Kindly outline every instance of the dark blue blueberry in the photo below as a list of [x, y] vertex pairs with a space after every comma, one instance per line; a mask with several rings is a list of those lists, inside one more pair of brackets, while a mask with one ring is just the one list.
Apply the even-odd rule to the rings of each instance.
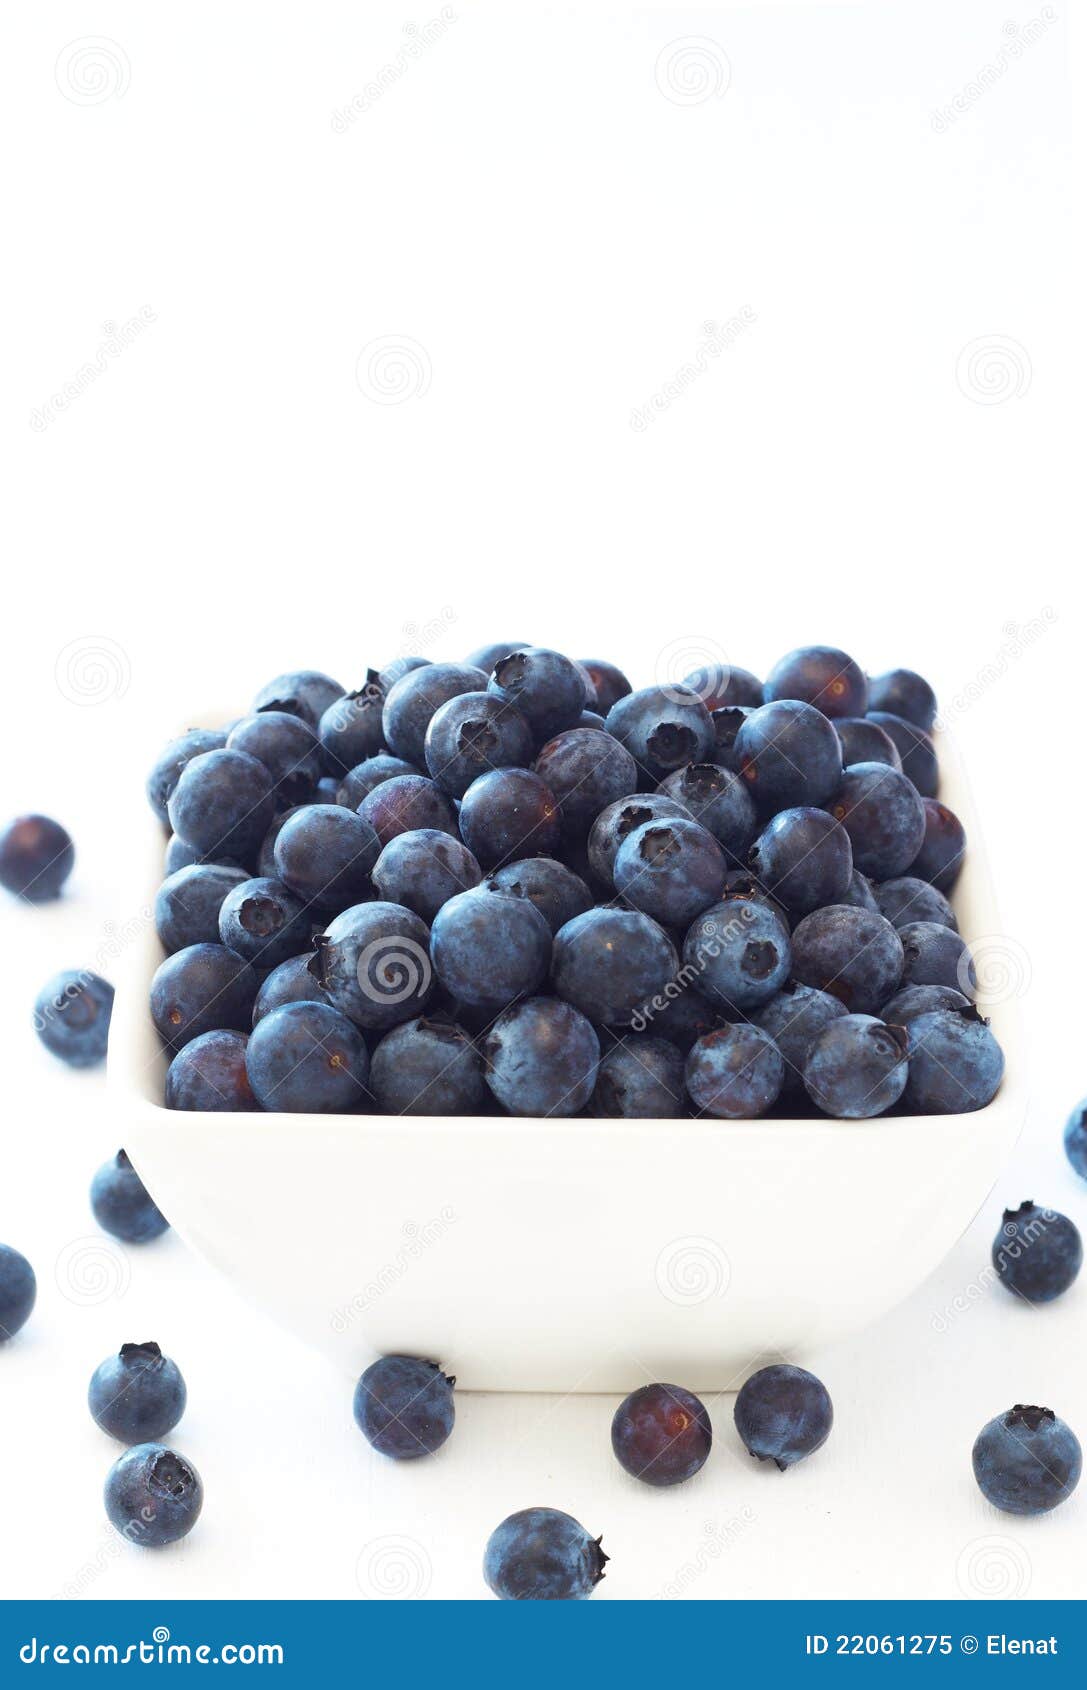
[[365, 1100], [369, 1068], [368, 1050], [359, 1029], [336, 1008], [315, 1002], [296, 1002], [282, 1006], [261, 1019], [250, 1036], [246, 1054], [246, 1065], [253, 1094], [263, 1110], [288, 1113], [351, 1112]]
[[379, 674], [371, 669], [363, 686], [329, 705], [320, 718], [317, 731], [323, 768], [332, 776], [342, 779], [355, 767], [383, 751], [384, 743], [382, 722], [387, 686]]
[[337, 777], [323, 774], [318, 781], [314, 790], [314, 803], [333, 805], [339, 803], [340, 782]]
[[759, 881], [796, 919], [823, 905], [839, 903], [851, 886], [853, 867], [851, 841], [843, 828], [823, 810], [810, 807], [783, 809], [767, 824], [750, 849], [746, 862]]
[[575, 727], [553, 738], [542, 746], [533, 768], [558, 801], [563, 828], [568, 835], [584, 838], [600, 812], [615, 801], [631, 793], [638, 785], [637, 768], [629, 751], [604, 729]]
[[935, 722], [937, 710], [936, 695], [927, 681], [917, 673], [906, 669], [899, 669], [869, 678], [869, 692], [868, 707], [870, 711], [888, 712], [906, 720], [926, 731], [931, 730]]
[[709, 1414], [699, 1398], [682, 1387], [661, 1383], [642, 1386], [629, 1395], [620, 1405], [613, 1418], [611, 1430], [612, 1450], [623, 1469], [635, 1478], [654, 1487], [669, 1487], [689, 1480], [703, 1467], [711, 1451], [712, 1431]]
[[1072, 1112], [1065, 1126], [1063, 1140], [1066, 1155], [1072, 1167], [1082, 1178], [1087, 1179], [1087, 1100], [1083, 1100]]
[[899, 752], [903, 772], [912, 782], [922, 797], [936, 797], [939, 781], [938, 760], [931, 738], [925, 731], [893, 713], [872, 711], [869, 719], [877, 723], [889, 736]]
[[484, 884], [488, 892], [526, 898], [535, 905], [547, 922], [553, 936], [569, 920], [593, 907], [594, 899], [589, 887], [581, 877], [563, 863], [548, 857], [530, 857], [506, 865], [488, 876]]
[[910, 868], [910, 874], [929, 882], [942, 893], [950, 894], [960, 874], [965, 854], [966, 836], [962, 823], [950, 809], [935, 799], [926, 797], [922, 801], [925, 814], [925, 833], [921, 847]]
[[194, 1038], [173, 1059], [167, 1074], [165, 1089], [165, 1102], [168, 1109], [208, 1112], [243, 1112], [256, 1110], [257, 1104], [250, 1086], [246, 1065], [247, 1035], [237, 1031], [221, 1029]]
[[151, 1016], [162, 1039], [176, 1051], [198, 1035], [224, 1027], [248, 1032], [259, 979], [251, 965], [221, 945], [200, 942], [175, 953], [161, 964], [152, 979], [150, 998]]
[[59, 823], [44, 815], [30, 814], [17, 817], [0, 829], [0, 886], [30, 902], [43, 902], [58, 896], [73, 867], [75, 855], [72, 838]]
[[479, 776], [494, 769], [526, 766], [532, 762], [535, 742], [531, 727], [517, 709], [502, 699], [483, 691], [461, 694], [447, 701], [436, 711], [428, 726], [424, 748], [427, 767], [436, 784], [450, 796], [461, 797]]
[[725, 1026], [698, 1039], [687, 1056], [685, 1075], [687, 1089], [696, 1108], [716, 1118], [745, 1119], [761, 1116], [774, 1105], [781, 1093], [785, 1075], [784, 1061], [772, 1037], [760, 1027], [746, 1023]]
[[580, 728], [591, 728], [598, 731], [606, 732], [606, 724], [604, 716], [593, 710], [584, 710], [573, 727]]
[[573, 660], [545, 647], [527, 647], [516, 650], [496, 663], [488, 683], [489, 693], [515, 707], [529, 723], [538, 740], [542, 742], [572, 727], [584, 709], [593, 705], [586, 684], [586, 678]]
[[154, 912], [156, 932], [165, 951], [171, 953], [196, 943], [217, 943], [219, 938], [219, 914], [224, 898], [236, 887], [247, 883], [249, 878], [245, 871], [216, 864], [197, 863], [180, 869], [166, 878], [156, 893]]
[[477, 1008], [497, 1010], [538, 990], [547, 977], [553, 941], [546, 921], [531, 901], [515, 897], [495, 896], [480, 889], [456, 895], [443, 906], [434, 920], [431, 936], [431, 956], [437, 977], [447, 992], [457, 1001]]
[[478, 647], [463, 660], [467, 665], [480, 669], [489, 677], [497, 663], [514, 652], [528, 649], [531, 643], [526, 641], [497, 641]]
[[664, 991], [679, 971], [679, 959], [671, 939], [659, 924], [639, 912], [600, 906], [574, 918], [555, 935], [552, 965], [553, 989], [597, 1025], [627, 1025], [635, 1014]]
[[647, 914], [665, 926], [685, 930], [699, 913], [720, 900], [726, 872], [726, 858], [715, 837], [697, 822], [681, 819], [647, 823], [625, 838], [616, 857], [614, 867], [614, 885], [626, 904]]
[[699, 668], [685, 678], [684, 685], [698, 694], [710, 712], [733, 706], [748, 708], [758, 707], [766, 702], [763, 683], [748, 670], [722, 663], [710, 663]]
[[275, 840], [273, 856], [277, 876], [303, 903], [327, 910], [340, 910], [370, 895], [370, 876], [381, 849], [371, 822], [339, 805], [310, 805], [295, 812], [287, 820]]
[[898, 933], [883, 916], [853, 905], [833, 905], [812, 912], [797, 925], [792, 936], [793, 972], [798, 982], [817, 987], [838, 998], [851, 1013], [874, 1015], [899, 987], [903, 966], [903, 949]]
[[274, 784], [277, 804], [291, 805], [309, 800], [322, 773], [319, 744], [314, 729], [301, 717], [284, 712], [269, 710], [243, 719], [232, 729], [227, 741], [227, 749], [244, 753], [257, 759], [268, 769]]
[[768, 904], [757, 898], [732, 894], [704, 912], [689, 928], [682, 952], [685, 967], [705, 997], [731, 1011], [752, 1009], [770, 1000], [784, 985], [790, 974], [791, 949], [788, 927]]
[[771, 910], [789, 931], [792, 924], [791, 918], [784, 905], [772, 896], [747, 867], [728, 871], [726, 877], [722, 897], [727, 898], [734, 896], [753, 899]]
[[168, 878], [182, 868], [195, 865], [201, 860], [199, 854], [172, 833], [168, 840], [164, 857], [164, 876]]
[[392, 1029], [379, 1042], [371, 1061], [370, 1088], [379, 1110], [396, 1115], [449, 1116], [481, 1113], [487, 1098], [481, 1058], [467, 1032], [459, 1025], [438, 1019], [418, 1018]]
[[624, 1037], [601, 1060], [591, 1104], [592, 1114], [601, 1118], [670, 1119], [683, 1115], [685, 1106], [683, 1053], [665, 1037], [631, 1034]]
[[873, 883], [858, 870], [854, 868], [849, 887], [838, 902], [876, 913], [880, 913]]
[[863, 1119], [877, 1117], [897, 1102], [906, 1086], [908, 1034], [901, 1026], [889, 1026], [873, 1016], [852, 1014], [833, 1021], [812, 1043], [803, 1070], [804, 1087], [813, 1103], [826, 1114], [843, 1119]]
[[97, 1223], [106, 1231], [123, 1242], [137, 1244], [150, 1242], [169, 1229], [169, 1224], [148, 1193], [125, 1152], [121, 1149], [114, 1159], [101, 1165], [93, 1177], [90, 1192], [91, 1208]]
[[717, 765], [738, 773], [738, 765], [735, 752], [735, 742], [741, 727], [746, 719], [757, 706], [725, 705], [711, 711], [711, 719], [714, 731], [714, 750], [712, 754]]
[[924, 813], [920, 798], [910, 779], [883, 763], [860, 763], [844, 770], [838, 790], [826, 808], [849, 834], [855, 867], [878, 881], [905, 875], [917, 854], [924, 836]]
[[1004, 1512], [1029, 1516], [1048, 1512], [1067, 1499], [1075, 1489], [1082, 1471], [1082, 1450], [1071, 1428], [1047, 1408], [1018, 1404], [983, 1427], [974, 1444], [972, 1454], [973, 1474], [986, 1500]]
[[578, 1114], [587, 1105], [595, 1087], [600, 1055], [599, 1038], [588, 1019], [568, 1003], [553, 997], [535, 996], [504, 1010], [482, 1041], [487, 1085], [508, 1114], [538, 1117], [566, 1117]]
[[117, 1355], [112, 1355], [102, 1362], [91, 1377], [88, 1392], [88, 1405], [92, 1417], [102, 1430], [125, 1444], [139, 1444], [159, 1439], [175, 1427], [183, 1415], [187, 1398], [186, 1386], [178, 1366], [162, 1353], [157, 1342], [125, 1343]]
[[733, 758], [762, 816], [769, 816], [784, 808], [823, 804], [839, 787], [843, 769], [840, 743], [831, 722], [818, 710], [803, 701], [783, 700], [752, 710], [741, 725], [734, 741]]
[[354, 767], [338, 786], [336, 801], [348, 809], [357, 810], [367, 796], [380, 784], [401, 775], [419, 775], [422, 771], [409, 762], [385, 753], [379, 753]]
[[322, 986], [333, 1004], [358, 1026], [382, 1031], [421, 1014], [434, 984], [428, 948], [430, 936], [426, 923], [404, 906], [379, 900], [349, 908], [335, 918], [316, 942], [316, 954], [310, 966], [316, 981]]
[[253, 701], [253, 712], [272, 710], [299, 716], [314, 729], [329, 706], [344, 695], [344, 687], [321, 672], [310, 670], [300, 670], [279, 675], [264, 686]]
[[667, 983], [662, 992], [628, 1019], [627, 1025], [635, 1035], [649, 1032], [673, 1045], [685, 1056], [697, 1038], [721, 1026], [724, 1018], [719, 1008], [713, 1005], [693, 986], [680, 978]]
[[868, 708], [868, 679], [855, 660], [839, 649], [826, 646], [812, 646], [797, 649], [783, 657], [771, 670], [764, 687], [765, 702], [796, 700], [813, 706], [829, 719], [863, 716]]
[[592, 709], [599, 712], [605, 718], [613, 706], [632, 691], [631, 684], [625, 674], [613, 664], [604, 659], [579, 660], [579, 667], [588, 675], [593, 691]]
[[165, 747], [148, 775], [146, 786], [147, 796], [152, 809], [164, 825], [168, 822], [168, 803], [183, 769], [194, 757], [225, 747], [228, 738], [226, 730], [191, 729]]
[[222, 944], [260, 969], [270, 969], [296, 955], [309, 938], [311, 922], [306, 906], [276, 878], [252, 878], [234, 887], [223, 900], [219, 917], [219, 936]]
[[971, 998], [976, 997], [977, 983], [973, 962], [968, 946], [958, 934], [939, 922], [918, 920], [899, 927], [898, 932], [903, 946], [904, 962], [902, 977], [903, 986], [939, 985], [951, 987]]
[[187, 1459], [160, 1444], [151, 1442], [134, 1445], [117, 1460], [107, 1476], [104, 1496], [106, 1512], [111, 1524], [128, 1542], [144, 1548], [158, 1548], [181, 1539], [191, 1531], [201, 1513], [204, 1491], [199, 1474]]
[[432, 1454], [443, 1445], [452, 1432], [455, 1420], [454, 1379], [446, 1376], [437, 1364], [408, 1356], [390, 1355], [380, 1358], [364, 1371], [355, 1388], [353, 1409], [356, 1422], [372, 1447], [382, 1454], [395, 1460], [409, 1460]]
[[1004, 1069], [1004, 1055], [986, 1020], [971, 1006], [967, 1009], [939, 1009], [920, 1015], [909, 1021], [909, 1075], [902, 1102], [907, 1111], [919, 1114], [964, 1113], [984, 1108], [998, 1092]]
[[671, 818], [691, 818], [685, 806], [662, 793], [638, 793], [610, 804], [598, 816], [589, 833], [587, 848], [588, 860], [594, 876], [606, 887], [612, 887], [614, 862], [623, 840], [633, 831], [648, 822]]
[[202, 856], [213, 859], [231, 857], [243, 861], [253, 858], [274, 816], [275, 806], [272, 777], [263, 763], [246, 753], [223, 748], [198, 755], [185, 765], [169, 800], [168, 813], [174, 832]]
[[441, 831], [455, 836], [458, 830], [457, 815], [452, 799], [433, 781], [421, 775], [402, 775], [382, 782], [361, 802], [357, 813], [373, 830], [382, 848], [400, 834], [427, 829]]
[[432, 660], [416, 655], [400, 655], [391, 660], [389, 664], [383, 667], [379, 677], [382, 684], [387, 691], [400, 679], [407, 674], [432, 665]]
[[441, 706], [455, 696], [487, 690], [487, 676], [481, 669], [468, 665], [442, 662], [431, 664], [407, 673], [394, 683], [387, 694], [383, 714], [384, 738], [390, 752], [419, 768], [425, 766], [425, 736], [432, 717]]
[[613, 706], [606, 719], [607, 731], [623, 743], [652, 783], [659, 783], [674, 771], [690, 763], [702, 763], [709, 760], [715, 747], [713, 725], [707, 709], [698, 694], [683, 686], [645, 688], [627, 695]]
[[30, 1316], [36, 1301], [36, 1277], [30, 1263], [20, 1252], [5, 1244], [0, 1244], [0, 1343], [6, 1342], [18, 1332]]
[[1002, 1226], [992, 1245], [992, 1261], [1002, 1283], [1011, 1291], [1032, 1304], [1049, 1302], [1059, 1297], [1075, 1282], [1083, 1263], [1083, 1243], [1076, 1225], [1063, 1214], [1036, 1205], [1028, 1200], [1015, 1209], [1005, 1209]]
[[304, 1001], [329, 1002], [327, 995], [314, 976], [312, 969], [313, 953], [309, 951], [282, 962], [267, 975], [261, 984], [253, 1006], [252, 1021], [254, 1027], [265, 1015], [287, 1003]]
[[741, 867], [758, 830], [755, 806], [745, 783], [735, 772], [714, 763], [692, 763], [672, 773], [661, 783], [660, 792], [672, 798], [698, 822], [715, 836], [733, 866]]
[[[274, 851], [276, 842], [288, 820], [310, 806], [306, 804], [298, 804], [278, 811], [268, 829], [257, 854], [254, 871], [255, 876], [263, 878], [276, 878], [276, 872]], [[314, 797], [313, 803], [323, 802]]]
[[754, 1015], [755, 1021], [775, 1042], [786, 1064], [781, 1099], [801, 1100], [805, 1098], [803, 1079], [804, 1065], [814, 1042], [831, 1023], [847, 1016], [845, 1006], [827, 992], [803, 984], [789, 983]]
[[72, 1067], [81, 1068], [96, 1065], [105, 1058], [114, 998], [113, 986], [90, 970], [66, 970], [52, 977], [39, 992], [34, 1005], [34, 1028], [46, 1049]]
[[595, 1539], [571, 1516], [555, 1509], [538, 1507], [522, 1510], [507, 1517], [491, 1534], [484, 1554], [483, 1571], [486, 1584], [497, 1597], [504, 1600], [567, 1600], [587, 1598], [603, 1577], [606, 1560], [599, 1537]]
[[459, 821], [462, 838], [482, 865], [489, 869], [522, 857], [552, 854], [560, 845], [561, 821], [557, 799], [539, 776], [525, 769], [502, 769], [483, 775], [469, 787], [462, 802]]
[[741, 1440], [751, 1455], [761, 1460], [773, 1460], [782, 1472], [816, 1451], [826, 1442], [833, 1424], [833, 1408], [828, 1392], [819, 1379], [804, 1369], [789, 1364], [775, 1364], [760, 1370], [747, 1380], [737, 1395], [734, 1412], [735, 1423]]
[[410, 908], [429, 924], [449, 898], [480, 885], [482, 871], [474, 856], [460, 840], [444, 832], [432, 829], [421, 829], [396, 835], [384, 848], [373, 870], [373, 882], [379, 898]]
[[881, 914], [900, 931], [912, 923], [934, 923], [946, 927], [956, 934], [958, 929], [957, 919], [945, 896], [926, 881], [911, 875], [885, 881], [874, 888], [876, 904]]
[[880, 1019], [890, 1024], [905, 1026], [921, 1015], [940, 1009], [961, 1009], [970, 1007], [970, 1000], [956, 989], [939, 985], [915, 985], [902, 987], [879, 1011]]
[[874, 762], [886, 764], [901, 771], [901, 760], [897, 747], [883, 728], [867, 717], [851, 717], [837, 720], [834, 724], [842, 749], [842, 759], [846, 766], [863, 762]]

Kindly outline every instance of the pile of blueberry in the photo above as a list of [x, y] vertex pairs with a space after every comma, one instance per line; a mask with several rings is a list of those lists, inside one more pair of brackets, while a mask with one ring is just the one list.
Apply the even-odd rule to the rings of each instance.
[[151, 985], [151, 1015], [171, 1059], [164, 1097], [171, 1109], [559, 1116], [744, 1118], [801, 1111], [858, 1119], [886, 1113], [956, 1113], [984, 1108], [1001, 1084], [1003, 1053], [975, 1005], [975, 970], [948, 900], [966, 848], [962, 824], [936, 797], [935, 697], [922, 677], [902, 670], [871, 680], [845, 652], [818, 646], [788, 654], [762, 683], [745, 670], [715, 668], [637, 691], [614, 665], [505, 641], [457, 663], [406, 659], [351, 693], [320, 672], [287, 673], [260, 690], [248, 715], [221, 731], [193, 730], [167, 746], [148, 778], [149, 802], [171, 834], [154, 916], [166, 956]]

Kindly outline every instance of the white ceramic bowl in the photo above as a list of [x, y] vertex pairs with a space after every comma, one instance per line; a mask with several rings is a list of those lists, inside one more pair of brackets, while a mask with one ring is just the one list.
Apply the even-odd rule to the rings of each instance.
[[[698, 1391], [734, 1389], [762, 1357], [795, 1357], [868, 1324], [913, 1290], [940, 1262], [983, 1204], [1020, 1130], [1026, 1102], [1022, 1051], [1013, 1001], [982, 1003], [1008, 1058], [1003, 1088], [988, 1109], [967, 1115], [861, 1121], [648, 1122], [175, 1113], [161, 1106], [166, 1061], [147, 1010], [148, 984], [162, 954], [151, 927], [126, 956], [112, 1024], [109, 1069], [116, 1096], [118, 1133], [154, 1197], [182, 1236], [256, 1301], [355, 1375], [378, 1353], [397, 1351], [438, 1358], [468, 1389], [625, 1392], [652, 1378], [676, 1380]], [[942, 794], [966, 824], [971, 849], [954, 898], [961, 931], [999, 956], [1001, 930], [969, 796], [951, 746], [941, 737]], [[162, 835], [149, 818], [146, 865], [148, 894], [161, 879]]]

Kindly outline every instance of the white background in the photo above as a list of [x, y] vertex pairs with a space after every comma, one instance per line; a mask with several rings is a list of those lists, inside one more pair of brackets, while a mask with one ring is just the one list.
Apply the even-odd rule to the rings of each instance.
[[[1, 909], [4, 1109], [0, 1235], [33, 1258], [42, 1288], [34, 1321], [0, 1356], [5, 1516], [0, 1585], [6, 1595], [477, 1596], [486, 1534], [512, 1508], [552, 1502], [601, 1532], [614, 1561], [600, 1596], [1081, 1595], [1084, 1496], [1040, 1522], [995, 1515], [973, 1489], [968, 1452], [979, 1425], [1015, 1400], [1049, 1402], [1087, 1437], [1086, 1284], [1042, 1312], [990, 1290], [941, 1332], [939, 1314], [982, 1273], [1002, 1205], [1030, 1195], [1087, 1221], [1087, 1192], [1062, 1162], [1060, 1123], [1087, 1083], [1080, 1004], [1083, 564], [1070, 539], [1071, 427], [1083, 386], [1071, 366], [1063, 19], [993, 3], [753, 6], [704, 10], [460, 5], [438, 39], [381, 79], [432, 12], [350, 4], [157, 7], [101, 0], [7, 15], [0, 66], [4, 170], [5, 768], [8, 808], [54, 811], [75, 833], [80, 857], [69, 895], [54, 909]], [[689, 1487], [658, 1495], [624, 1477], [610, 1457], [607, 1399], [464, 1398], [454, 1439], [435, 1461], [396, 1468], [371, 1455], [351, 1422], [348, 1384], [236, 1298], [174, 1239], [104, 1258], [85, 1201], [90, 1173], [125, 1137], [98, 1076], [67, 1075], [38, 1050], [28, 1020], [33, 991], [54, 968], [87, 964], [146, 896], [129, 849], [132, 809], [157, 744], [213, 699], [245, 702], [278, 669], [313, 664], [349, 683], [402, 650], [453, 657], [494, 636], [615, 658], [643, 685], [682, 648], [765, 670], [784, 649], [813, 639], [843, 644], [873, 671], [904, 662], [931, 675], [969, 761], [1003, 903], [1011, 971], [1035, 1045], [1031, 1113], [1012, 1167], [942, 1273], [878, 1329], [816, 1361], [837, 1402], [837, 1429], [823, 1453], [783, 1478], [741, 1454], [722, 1399], [712, 1462]], [[83, 1407], [91, 1368], [121, 1341], [155, 1337], [184, 1367], [192, 1404], [175, 1440], [205, 1474], [206, 1515], [188, 1542], [159, 1556], [120, 1545], [104, 1522], [100, 1485], [115, 1451]], [[653, 407], [713, 331], [748, 308], [747, 326], [666, 404]], [[143, 327], [86, 378], [110, 331], [141, 315]], [[808, 1248], [850, 1218], [813, 1213]], [[1036, 16], [1038, 39], [985, 78]]]

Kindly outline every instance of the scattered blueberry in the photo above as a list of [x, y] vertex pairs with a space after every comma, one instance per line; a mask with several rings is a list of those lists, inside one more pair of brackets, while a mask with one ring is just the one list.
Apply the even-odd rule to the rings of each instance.
[[360, 1376], [354, 1394], [354, 1418], [369, 1443], [381, 1454], [400, 1461], [414, 1459], [434, 1453], [449, 1438], [455, 1422], [454, 1379], [446, 1376], [435, 1363], [403, 1355], [387, 1355], [374, 1362]]
[[343, 1112], [358, 1108], [365, 1099], [369, 1070], [368, 1051], [359, 1029], [342, 1013], [329, 1005], [313, 1002], [297, 1002], [284, 1005], [259, 1020], [250, 1036], [246, 1053], [246, 1065], [252, 1091], [262, 1109], [269, 1111], [307, 1113]]
[[505, 1600], [566, 1600], [587, 1598], [604, 1576], [604, 1567], [608, 1559], [601, 1547], [601, 1539], [595, 1539], [571, 1516], [555, 1509], [539, 1507], [522, 1510], [507, 1517], [492, 1533], [487, 1543], [483, 1566], [485, 1582], [496, 1596]]
[[604, 660], [580, 660], [579, 667], [586, 672], [592, 685], [595, 702], [593, 707], [605, 718], [615, 704], [632, 691], [631, 683], [623, 672], [613, 664]]
[[901, 771], [901, 759], [896, 746], [884, 729], [867, 717], [835, 719], [834, 726], [842, 748], [842, 758], [845, 765], [873, 762], [886, 764]]
[[684, 685], [700, 697], [711, 712], [730, 706], [757, 707], [765, 703], [764, 684], [748, 670], [735, 666], [711, 663], [696, 670], [685, 678]]
[[907, 1083], [907, 1033], [901, 1026], [889, 1026], [873, 1016], [853, 1014], [834, 1020], [812, 1043], [803, 1070], [804, 1086], [813, 1103], [826, 1114], [844, 1119], [874, 1118], [897, 1103]]
[[423, 1017], [399, 1025], [385, 1035], [375, 1049], [370, 1067], [370, 1088], [378, 1109], [386, 1114], [440, 1116], [481, 1113], [487, 1098], [481, 1058], [467, 1032], [455, 1023]]
[[687, 1089], [697, 1109], [718, 1118], [731, 1119], [757, 1118], [773, 1106], [781, 1093], [785, 1074], [783, 1058], [771, 1036], [760, 1027], [745, 1022], [721, 1027], [697, 1040], [688, 1054], [685, 1073]]
[[114, 998], [114, 987], [90, 970], [66, 970], [52, 977], [40, 990], [34, 1005], [34, 1028], [46, 1049], [72, 1067], [81, 1068], [96, 1065], [105, 1058]]
[[700, 1398], [681, 1387], [668, 1384], [649, 1384], [634, 1391], [621, 1403], [614, 1416], [611, 1431], [612, 1448], [621, 1466], [636, 1479], [655, 1487], [669, 1487], [689, 1480], [701, 1469], [709, 1456], [712, 1440], [710, 1416]]
[[36, 1299], [36, 1277], [30, 1263], [20, 1252], [5, 1244], [0, 1244], [0, 1344], [12, 1338], [26, 1322], [33, 1310]]
[[105, 1487], [105, 1507], [110, 1522], [127, 1541], [140, 1547], [158, 1548], [184, 1538], [195, 1525], [203, 1505], [203, 1484], [197, 1471], [186, 1458], [160, 1444], [151, 1442], [134, 1445], [115, 1462], [107, 1477]]
[[497, 641], [477, 648], [464, 659], [467, 665], [481, 670], [489, 677], [497, 663], [514, 652], [527, 649], [531, 642], [519, 641]]
[[969, 998], [956, 989], [939, 985], [903, 986], [879, 1011], [879, 1018], [887, 1023], [905, 1026], [921, 1015], [940, 1009], [967, 1009], [971, 1007]]
[[738, 762], [735, 751], [735, 742], [742, 724], [757, 706], [726, 705], [710, 711], [714, 732], [714, 758], [717, 765], [738, 773]]
[[1072, 1221], [1058, 1212], [1040, 1207], [1028, 1200], [1017, 1208], [1004, 1210], [1002, 1226], [992, 1245], [992, 1261], [1002, 1282], [1008, 1289], [1032, 1304], [1051, 1302], [1068, 1290], [1078, 1275], [1083, 1261], [1083, 1245], [1079, 1231]]
[[1072, 1112], [1065, 1126], [1063, 1140], [1066, 1155], [1069, 1162], [1077, 1174], [1087, 1180], [1087, 1100], [1083, 1100]]
[[1049, 1511], [1071, 1496], [1083, 1471], [1081, 1446], [1072, 1430], [1048, 1408], [1018, 1404], [983, 1427], [973, 1446], [972, 1463], [976, 1481], [986, 1499], [1000, 1510], [1017, 1515], [1035, 1515]]
[[329, 1002], [327, 995], [314, 976], [312, 969], [313, 951], [308, 951], [285, 961], [269, 972], [261, 983], [253, 1005], [252, 1022], [254, 1027], [265, 1015], [287, 1003], [304, 1001]]
[[17, 817], [0, 829], [0, 886], [30, 902], [42, 902], [58, 896], [73, 867], [75, 854], [71, 837], [59, 823], [46, 816], [31, 814]]
[[599, 1039], [590, 1021], [570, 1004], [553, 997], [536, 996], [506, 1009], [497, 1019], [482, 1043], [487, 1084], [500, 1104], [511, 1114], [538, 1117], [562, 1117], [575, 1115], [587, 1105], [595, 1087], [600, 1054]]
[[747, 1380], [737, 1395], [734, 1412], [735, 1423], [741, 1440], [751, 1455], [761, 1460], [773, 1460], [781, 1472], [817, 1451], [826, 1441], [833, 1426], [833, 1408], [828, 1392], [819, 1379], [804, 1369], [788, 1364], [774, 1364], [760, 1370]]
[[209, 1112], [253, 1112], [258, 1107], [250, 1086], [246, 1064], [247, 1035], [237, 1031], [218, 1029], [191, 1040], [172, 1060], [166, 1079], [165, 1102], [168, 1109]]
[[875, 913], [880, 913], [873, 883], [858, 870], [854, 868], [849, 887], [838, 902]]
[[119, 1353], [102, 1362], [91, 1377], [88, 1392], [88, 1404], [92, 1417], [103, 1431], [126, 1444], [146, 1443], [161, 1438], [175, 1427], [184, 1413], [187, 1395], [185, 1383], [177, 1365], [162, 1353], [157, 1342], [124, 1343]]
[[98, 1224], [106, 1231], [123, 1242], [137, 1244], [148, 1243], [168, 1230], [169, 1224], [148, 1193], [125, 1152], [121, 1149], [114, 1159], [102, 1165], [95, 1174], [91, 1186], [91, 1207]]
[[380, 784], [401, 775], [420, 775], [422, 771], [409, 762], [385, 753], [379, 753], [360, 763], [349, 772], [340, 783], [337, 790], [336, 801], [348, 809], [357, 811], [366, 797]]

